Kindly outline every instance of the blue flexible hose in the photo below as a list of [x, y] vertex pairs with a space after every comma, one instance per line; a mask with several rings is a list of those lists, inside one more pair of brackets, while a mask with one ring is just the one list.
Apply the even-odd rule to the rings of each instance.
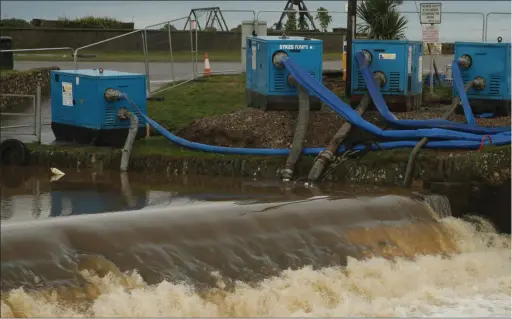
[[359, 52], [356, 55], [356, 61], [358, 62], [360, 70], [365, 80], [370, 95], [376, 107], [385, 120], [396, 126], [415, 128], [441, 128], [470, 133], [481, 134], [495, 134], [510, 131], [511, 127], [492, 128], [476, 126], [474, 117], [464, 88], [459, 65], [455, 60], [452, 64], [453, 76], [453, 81], [456, 88], [460, 95], [466, 118], [469, 124], [458, 123], [442, 119], [420, 120], [398, 120], [388, 108], [380, 91], [375, 82], [374, 77], [365, 58], [363, 53]]
[[[239, 148], [216, 146], [192, 142], [175, 135], [164, 128], [141, 111], [139, 107], [124, 93], [122, 97], [129, 102], [133, 108], [139, 111], [142, 117], [165, 138], [182, 147], [205, 152], [241, 155], [266, 156], [285, 156], [289, 154], [290, 149], [247, 148]], [[482, 145], [490, 145], [491, 143], [487, 138], [483, 142], [472, 140], [440, 141], [429, 141], [424, 147], [428, 149], [477, 149]], [[416, 145], [417, 141], [394, 141], [392, 142], [384, 142], [372, 145], [371, 150], [406, 148], [412, 148]], [[317, 155], [325, 149], [322, 146], [315, 148], [304, 148], [302, 154], [307, 155]], [[505, 145], [510, 143], [510, 136], [506, 137], [491, 140], [493, 145]], [[367, 149], [367, 146], [363, 144], [358, 144], [351, 149], [358, 151]], [[336, 152], [340, 154], [348, 150], [342, 145]], [[340, 106], [335, 103], [333, 109], [337, 110]], [[345, 109], [353, 111], [348, 105], [344, 105]]]
[[[460, 132], [437, 128], [427, 129], [386, 131], [381, 129], [373, 124], [366, 121], [354, 110], [321, 83], [317, 81], [307, 72], [302, 69], [296, 62], [289, 58], [283, 60], [283, 63], [295, 80], [304, 87], [311, 93], [315, 95], [353, 125], [382, 138], [408, 140], [408, 139], [419, 140], [425, 137], [432, 139], [461, 140], [482, 141], [483, 135]], [[501, 139], [510, 141], [511, 130], [490, 135], [494, 142]]]
[[[155, 128], [161, 135], [180, 146], [191, 149], [205, 152], [242, 155], [265, 156], [285, 156], [289, 154], [290, 149], [249, 148], [240, 148], [216, 146], [198, 143], [189, 141], [173, 134], [164, 128], [146, 115], [141, 112], [141, 114], [151, 126]], [[481, 145], [480, 141], [457, 140], [455, 141], [430, 141], [423, 147], [429, 149], [478, 149]], [[371, 150], [406, 148], [412, 148], [418, 143], [415, 141], [395, 141], [393, 142], [383, 142], [378, 144], [372, 145]], [[307, 155], [317, 155], [325, 149], [322, 147], [304, 148], [302, 154]], [[492, 140], [493, 145], [505, 145], [510, 143], [510, 138], [508, 139]], [[351, 149], [359, 151], [366, 149], [367, 145], [359, 144]], [[343, 153], [348, 150], [342, 145], [338, 150], [339, 154]], [[490, 140], [484, 140], [483, 145], [490, 145]], [[138, 108], [135, 104], [131, 104], [135, 107]]]

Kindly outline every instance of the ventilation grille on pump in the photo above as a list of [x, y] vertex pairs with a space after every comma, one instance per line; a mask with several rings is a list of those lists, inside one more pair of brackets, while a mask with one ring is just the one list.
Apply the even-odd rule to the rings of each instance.
[[284, 90], [285, 88], [286, 82], [284, 72], [281, 72], [277, 73], [276, 71], [274, 78], [274, 89], [277, 91]]
[[115, 111], [115, 108], [113, 104], [108, 104], [107, 108], [106, 106], [105, 117], [105, 124], [107, 127], [116, 125], [115, 124], [117, 115]]
[[389, 77], [389, 82], [388, 86], [389, 90], [387, 91], [398, 92], [400, 91], [400, 73], [398, 72], [390, 72]]
[[[275, 73], [274, 80], [274, 88], [276, 91], [287, 90], [291, 89], [291, 88], [287, 86], [287, 81], [284, 72], [279, 72], [281, 73]], [[309, 74], [313, 77], [317, 76], [316, 75], [316, 72], [313, 71], [309, 71]]]
[[363, 73], [358, 70], [357, 75], [357, 87], [359, 90], [363, 90], [366, 89], [366, 84], [362, 74]]
[[[488, 90], [488, 95], [499, 95], [500, 93], [501, 84], [501, 80], [500, 76], [491, 76], [489, 81], [487, 84]], [[465, 86], [469, 81], [469, 79], [467, 75], [463, 75], [462, 78], [464, 85]], [[481, 94], [482, 91], [476, 91], [476, 92], [472, 94]]]
[[[117, 112], [115, 107], [113, 104], [109, 104], [106, 108], [105, 115], [105, 126], [108, 127], [114, 127], [116, 124]], [[131, 109], [130, 111], [135, 114], [138, 118], [140, 123], [143, 119], [139, 111]], [[129, 125], [129, 120], [126, 120], [126, 125]]]
[[[398, 72], [390, 72], [388, 84], [388, 90], [386, 91], [399, 92], [400, 90], [400, 73]], [[365, 90], [367, 87], [366, 88], [366, 83], [361, 72], [359, 71], [358, 70], [357, 79], [357, 89], [361, 90]]]
[[489, 95], [499, 95], [500, 93], [500, 87], [501, 81], [500, 76], [492, 76], [490, 77], [489, 86]]

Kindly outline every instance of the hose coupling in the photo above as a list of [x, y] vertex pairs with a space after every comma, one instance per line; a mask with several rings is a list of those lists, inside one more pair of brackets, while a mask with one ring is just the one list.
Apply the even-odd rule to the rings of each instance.
[[479, 91], [483, 90], [486, 86], [486, 82], [484, 78], [480, 76], [478, 76], [473, 79], [472, 88], [477, 91]]
[[387, 81], [387, 78], [384, 72], [380, 71], [377, 71], [373, 73], [374, 80], [379, 84], [379, 87], [384, 87]]
[[123, 107], [119, 109], [118, 110], [117, 115], [120, 120], [124, 120], [129, 119], [131, 112], [127, 109]]
[[334, 155], [334, 154], [331, 150], [327, 149], [323, 151], [318, 155], [316, 160], [318, 161], [322, 161], [322, 162], [326, 163], [330, 162]]
[[371, 64], [373, 59], [373, 57], [370, 51], [363, 49], [362, 52], [368, 64]]
[[472, 59], [469, 55], [465, 54], [458, 58], [458, 63], [461, 68], [465, 70], [471, 67], [472, 63]]
[[288, 57], [288, 54], [286, 52], [282, 51], [278, 51], [274, 53], [272, 57], [272, 63], [276, 68], [280, 69], [284, 67], [283, 61]]
[[104, 95], [105, 99], [109, 102], [115, 102], [124, 99], [124, 94], [121, 92], [117, 90], [111, 88], [107, 88], [109, 89], [106, 89]]
[[291, 180], [293, 176], [293, 171], [290, 169], [286, 168], [281, 170], [281, 175], [283, 182], [287, 182], [291, 181]]

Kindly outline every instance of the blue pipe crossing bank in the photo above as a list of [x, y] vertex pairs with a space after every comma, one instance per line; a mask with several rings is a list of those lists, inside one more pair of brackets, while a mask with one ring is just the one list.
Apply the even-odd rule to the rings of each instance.
[[[407, 148], [413, 148], [419, 140], [425, 137], [430, 138], [423, 148], [434, 149], [479, 149], [481, 145], [506, 145], [511, 143], [511, 135], [510, 128], [506, 131], [499, 131], [491, 135], [484, 131], [484, 135], [465, 132], [460, 132], [437, 127], [426, 129], [400, 130], [383, 130], [373, 124], [366, 121], [354, 110], [328, 89], [300, 67], [293, 59], [289, 58], [282, 62], [297, 82], [312, 94], [316, 96], [340, 115], [353, 125], [380, 137], [398, 140], [394, 141], [381, 142], [377, 145], [372, 145], [372, 150]], [[133, 107], [138, 110], [148, 123], [167, 139], [183, 147], [204, 152], [242, 155], [265, 156], [287, 156], [291, 149], [248, 148], [238, 148], [208, 145], [189, 141], [171, 133], [139, 110], [138, 106], [130, 100], [129, 96], [123, 95]], [[317, 155], [326, 148], [317, 146], [316, 148], [304, 148], [302, 154], [309, 155]], [[421, 121], [427, 126], [436, 126], [451, 125], [455, 123], [436, 122], [442, 120]], [[367, 149], [367, 145], [360, 144], [355, 146], [351, 150], [362, 150]], [[347, 150], [343, 145], [338, 149], [338, 153], [342, 153]], [[413, 121], [411, 126], [422, 127]], [[386, 105], [379, 104], [382, 109], [387, 109]], [[392, 117], [396, 119], [392, 113], [388, 111]], [[484, 137], [490, 136], [492, 141]], [[472, 126], [477, 129], [480, 127]]]

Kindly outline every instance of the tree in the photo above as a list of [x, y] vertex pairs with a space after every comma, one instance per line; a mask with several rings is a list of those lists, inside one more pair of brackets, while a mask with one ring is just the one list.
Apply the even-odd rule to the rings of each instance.
[[241, 24], [240, 24], [236, 27], [231, 29], [230, 31], [233, 32], [241, 32], [242, 28]]
[[357, 17], [363, 21], [364, 23], [358, 27], [358, 32], [364, 33], [371, 39], [392, 40], [403, 39], [405, 36], [405, 31], [408, 20], [400, 14], [396, 7], [404, 2], [403, 1], [391, 0], [365, 0], [360, 2], [357, 8]]
[[332, 21], [332, 17], [333, 16], [329, 15], [328, 10], [322, 7], [319, 7], [317, 10], [317, 14], [315, 18], [315, 19], [319, 21], [320, 27], [322, 31], [323, 32], [327, 32], [327, 29], [329, 25]]
[[208, 27], [207, 26], [204, 30], [209, 32], [213, 32], [217, 31], [217, 28], [216, 28], [212, 26]]
[[302, 13], [299, 13], [298, 25], [298, 29], [301, 31], [307, 31], [309, 30], [309, 26], [307, 21], [306, 18], [306, 14], [301, 12]]
[[[169, 27], [169, 24], [164, 25], [161, 29], [162, 30], [163, 30], [167, 31]], [[173, 31], [177, 31], [176, 27], [175, 26], [171, 24], [170, 26], [170, 30]]]
[[291, 10], [294, 12], [288, 12], [287, 15], [287, 20], [284, 27], [285, 31], [296, 31], [297, 29], [297, 11], [295, 10]]
[[31, 28], [32, 26], [28, 21], [21, 19], [13, 18], [9, 18], [11, 19], [1, 19], [0, 22], [0, 27], [7, 27], [26, 28]]

